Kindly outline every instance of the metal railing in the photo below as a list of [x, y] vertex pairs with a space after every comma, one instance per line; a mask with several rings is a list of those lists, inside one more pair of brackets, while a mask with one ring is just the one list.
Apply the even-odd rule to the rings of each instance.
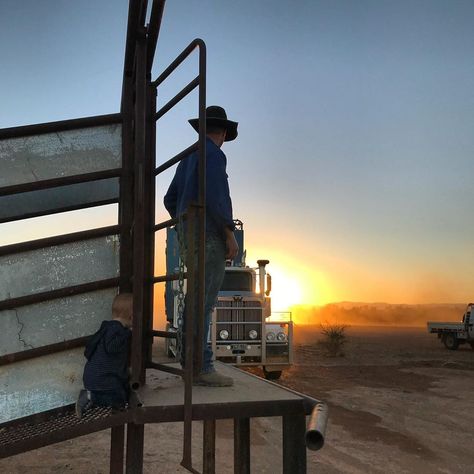
[[[176, 58], [149, 86], [152, 90], [151, 111], [148, 115], [149, 120], [153, 118], [155, 123], [195, 89], [198, 88], [199, 98], [199, 140], [154, 169], [153, 177], [157, 176], [188, 157], [194, 152], [198, 152], [198, 201], [191, 204], [181, 216], [155, 224], [151, 230], [154, 236], [156, 232], [177, 225], [180, 219], [187, 219], [187, 252], [191, 257], [187, 259], [187, 270], [183, 277], [188, 280], [186, 300], [184, 345], [185, 349], [184, 359], [186, 362], [183, 370], [168, 365], [155, 363], [152, 359], [149, 349], [146, 363], [146, 367], [160, 370], [182, 376], [184, 380], [184, 432], [182, 465], [192, 471], [192, 455], [191, 451], [192, 431], [192, 391], [193, 377], [200, 373], [202, 365], [204, 330], [205, 234], [206, 160], [206, 45], [201, 39], [195, 39]], [[199, 73], [193, 80], [157, 111], [155, 111], [157, 90], [160, 86], [192, 53], [197, 47], [199, 51]], [[152, 270], [152, 283], [179, 280], [180, 274], [155, 276]], [[163, 331], [156, 331], [151, 327], [149, 332], [150, 336], [176, 338], [176, 334]], [[154, 207], [149, 209], [152, 222], [154, 222]], [[149, 261], [153, 261], [150, 248]], [[197, 246], [197, 262], [194, 258]]]

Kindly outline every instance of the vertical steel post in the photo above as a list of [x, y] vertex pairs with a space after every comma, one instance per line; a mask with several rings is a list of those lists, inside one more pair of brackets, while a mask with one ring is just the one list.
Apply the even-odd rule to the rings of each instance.
[[[145, 245], [145, 229], [148, 189], [148, 183], [146, 175], [146, 107], [147, 91], [146, 68], [146, 31], [142, 28], [138, 33], [136, 44], [134, 135], [135, 139], [134, 144], [134, 198], [133, 247], [133, 302], [134, 310], [131, 358], [131, 384], [133, 389], [137, 389], [145, 381], [145, 361], [143, 356], [144, 328], [146, 324], [145, 303], [147, 279], [145, 260], [146, 256]], [[142, 472], [143, 466], [143, 458], [144, 426], [130, 423], [127, 428], [127, 474], [138, 474]]]
[[[133, 242], [132, 238], [133, 208], [134, 203], [133, 192], [133, 166], [134, 162], [133, 151], [133, 95], [134, 87], [133, 78], [130, 73], [124, 72], [121, 109], [122, 121], [122, 172], [120, 180], [119, 214], [120, 236], [120, 292], [128, 292], [132, 291]], [[124, 465], [124, 447], [125, 425], [111, 428], [110, 469], [110, 474], [122, 473]]]
[[205, 207], [206, 201], [206, 48], [204, 42], [199, 42], [199, 160], [198, 173], [199, 185], [198, 200], [199, 210], [198, 243], [199, 247], [198, 256], [198, 304], [197, 323], [196, 345], [194, 353], [194, 370], [195, 376], [199, 374], [202, 368], [203, 348], [205, 335], [208, 328], [204, 328], [205, 278], [205, 244], [206, 222], [206, 211]]
[[133, 237], [133, 304], [134, 308], [133, 329], [131, 362], [132, 370], [132, 384], [136, 389], [143, 383], [145, 367], [142, 355], [142, 350], [145, 320], [144, 307], [146, 278], [145, 257], [145, 227], [147, 203], [148, 183], [146, 175], [146, 101], [147, 93], [145, 68], [146, 62], [146, 39], [143, 29], [137, 40], [136, 58], [135, 99], [135, 151], [134, 155], [135, 159], [135, 191]]
[[124, 454], [124, 424], [119, 426], [113, 427], [111, 429], [111, 438], [110, 461], [110, 474], [123, 474]]
[[192, 472], [192, 395], [193, 373], [193, 356], [195, 315], [197, 297], [196, 292], [197, 284], [196, 280], [197, 274], [195, 267], [195, 239], [197, 219], [198, 215], [195, 204], [191, 204], [188, 208], [187, 213], [187, 255], [186, 259], [187, 267], [187, 284], [186, 307], [184, 326], [185, 328], [185, 357], [184, 380], [184, 425], [183, 448], [183, 458], [181, 464]]
[[234, 474], [250, 474], [250, 418], [234, 418]]
[[210, 420], [204, 420], [203, 425], [203, 474], [215, 474], [215, 451], [216, 429], [216, 419]]
[[306, 474], [306, 448], [305, 444], [306, 418], [304, 414], [294, 415], [285, 415], [282, 417], [283, 433], [283, 474]]
[[143, 458], [144, 436], [144, 425], [137, 425], [133, 423], [129, 423], [127, 426], [127, 447], [126, 470], [126, 474], [142, 474], [143, 470]]
[[131, 292], [131, 287], [133, 244], [131, 232], [133, 217], [133, 126], [133, 79], [130, 77], [124, 77], [123, 100], [121, 109], [122, 119], [122, 174], [120, 180], [119, 219], [119, 223], [121, 227], [120, 234], [120, 292]]
[[151, 83], [151, 75], [147, 73], [146, 128], [146, 149], [145, 178], [147, 181], [147, 190], [145, 196], [146, 203], [145, 216], [145, 271], [146, 275], [145, 280], [144, 321], [144, 326], [143, 357], [146, 365], [148, 361], [152, 361], [152, 350], [153, 338], [152, 334], [153, 326], [154, 290], [153, 278], [154, 274], [155, 242], [155, 234], [154, 230], [155, 218], [155, 176], [154, 172], [156, 164], [156, 123], [154, 116], [156, 109], [156, 100], [157, 90]]

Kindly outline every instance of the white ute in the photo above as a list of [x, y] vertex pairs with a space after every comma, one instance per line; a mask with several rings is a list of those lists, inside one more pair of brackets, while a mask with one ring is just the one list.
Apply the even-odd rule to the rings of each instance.
[[464, 314], [461, 322], [427, 322], [428, 332], [437, 334], [439, 339], [443, 342], [446, 348], [450, 350], [457, 350], [460, 344], [469, 343], [474, 350], [474, 315], [471, 314], [474, 306], [474, 303], [469, 303]]

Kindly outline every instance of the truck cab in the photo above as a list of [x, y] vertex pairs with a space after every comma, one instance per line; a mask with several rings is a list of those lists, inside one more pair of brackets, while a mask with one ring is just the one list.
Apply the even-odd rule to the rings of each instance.
[[[241, 221], [237, 220], [235, 233], [239, 246], [239, 253], [233, 261], [228, 261], [226, 266], [224, 280], [218, 295], [217, 302], [213, 312], [210, 332], [208, 342], [213, 352], [215, 359], [238, 366], [261, 366], [267, 379], [278, 379], [284, 369], [292, 364], [292, 352], [293, 326], [290, 313], [272, 313], [271, 304], [271, 277], [266, 270], [269, 260], [257, 260], [258, 268], [247, 267], [245, 260], [243, 225]], [[177, 330], [177, 312], [178, 282], [167, 282], [165, 292], [167, 324], [167, 330]], [[176, 273], [179, 260], [176, 232], [168, 229], [167, 240], [167, 273]], [[171, 341], [167, 347], [168, 355], [176, 355], [175, 345]]]

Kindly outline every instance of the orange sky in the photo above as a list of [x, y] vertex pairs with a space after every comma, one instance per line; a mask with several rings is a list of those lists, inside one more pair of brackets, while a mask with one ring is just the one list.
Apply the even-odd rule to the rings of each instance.
[[[399, 303], [464, 302], [474, 299], [474, 221], [472, 217], [474, 162], [474, 116], [472, 63], [474, 3], [466, 2], [412, 2], [319, 2], [307, 0], [293, 3], [288, 16], [288, 2], [275, 1], [269, 14], [267, 2], [252, 2], [252, 16], [236, 2], [213, 1], [203, 16], [201, 2], [167, 2], [153, 73], [154, 79], [194, 37], [203, 37], [207, 45], [207, 103], [224, 105], [230, 118], [239, 122], [239, 139], [224, 145], [235, 217], [244, 221], [248, 262], [253, 266], [258, 258], [269, 258], [275, 311], [296, 303], [319, 305], [340, 300]], [[31, 1], [30, 16], [19, 6], [0, 16], [0, 23], [8, 41], [0, 42], [5, 62], [2, 73], [0, 128], [118, 112], [120, 105], [127, 4], [108, 1], [97, 3], [93, 17], [81, 1], [53, 11]], [[25, 224], [2, 224], [1, 243], [111, 224], [117, 218], [100, 209], [76, 212], [67, 224], [61, 216], [33, 219]], [[197, 115], [197, 91], [160, 120], [157, 133], [157, 162], [163, 162], [195, 141], [196, 135], [187, 120]], [[161, 88], [157, 98], [161, 106], [196, 75], [196, 55]], [[157, 198], [159, 207], [174, 170], [159, 176]], [[67, 71], [73, 82], [64, 80], [61, 71]], [[167, 217], [160, 206], [159, 219]]]

